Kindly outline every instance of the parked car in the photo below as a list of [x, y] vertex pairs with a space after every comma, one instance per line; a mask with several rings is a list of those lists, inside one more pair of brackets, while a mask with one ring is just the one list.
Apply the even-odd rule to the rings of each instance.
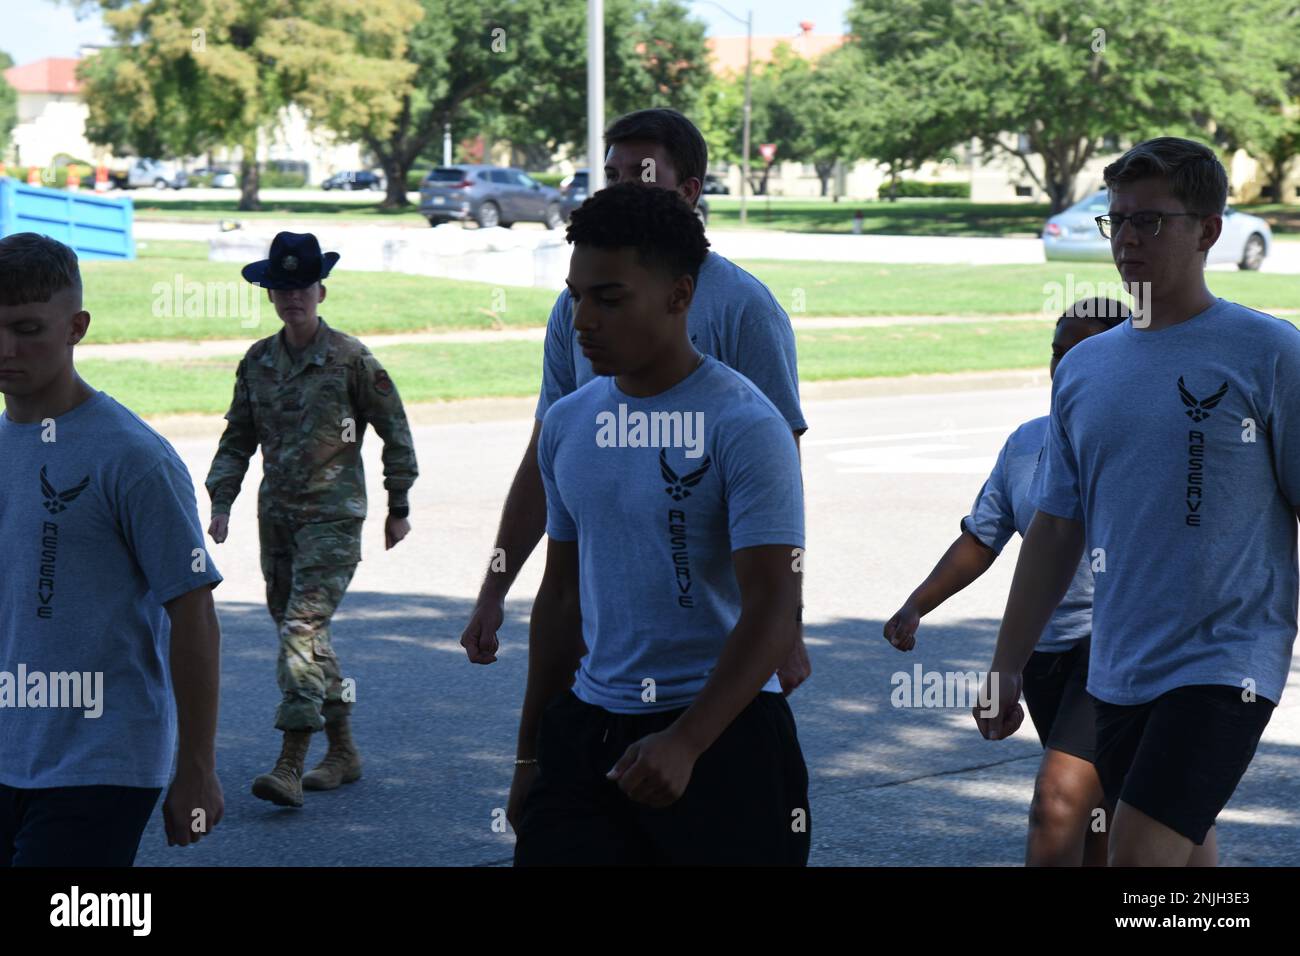
[[472, 164], [433, 168], [421, 184], [420, 211], [432, 226], [455, 220], [473, 220], [485, 228], [497, 226], [508, 227], [517, 222], [540, 222], [555, 230], [565, 222], [561, 211], [562, 195], [559, 190], [542, 185], [517, 168]]
[[[1086, 261], [1113, 261], [1109, 239], [1102, 237], [1094, 218], [1108, 213], [1109, 205], [1108, 194], [1104, 190], [1093, 194], [1047, 220], [1042, 235], [1047, 260]], [[1224, 213], [1224, 224], [1221, 236], [1208, 252], [1207, 265], [1233, 263], [1243, 270], [1258, 270], [1271, 249], [1273, 240], [1271, 230], [1267, 222], [1261, 218], [1226, 207]]]
[[188, 185], [188, 175], [174, 163], [142, 158], [133, 161], [124, 171], [110, 172], [110, 180], [118, 188], [126, 189], [133, 188], [154, 187], [160, 189], [170, 188], [178, 190]]
[[190, 176], [195, 179], [201, 177], [210, 178], [210, 187], [215, 188], [236, 188], [238, 184], [238, 178], [233, 171], [220, 167], [201, 167], [192, 171]]
[[339, 189], [346, 191], [364, 189], [379, 191], [384, 189], [384, 181], [382, 177], [370, 171], [344, 171], [336, 173], [323, 181], [321, 185], [324, 190]]
[[[588, 170], [583, 167], [561, 181], [560, 190], [563, 196], [562, 205], [562, 212], [565, 222], [569, 219], [574, 209], [579, 208], [588, 196]], [[707, 226], [708, 216], [708, 204], [701, 194], [697, 201], [696, 214]]]
[[702, 193], [708, 195], [725, 195], [730, 193], [729, 188], [719, 175], [710, 173], [706, 174], [705, 181], [702, 188]]

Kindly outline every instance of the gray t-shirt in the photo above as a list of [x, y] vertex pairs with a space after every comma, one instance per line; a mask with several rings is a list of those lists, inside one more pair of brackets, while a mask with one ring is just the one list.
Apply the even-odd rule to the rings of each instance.
[[192, 480], [183, 462], [164, 438], [105, 393], [100, 392], [47, 425], [14, 423], [0, 413], [0, 540], [5, 544], [0, 569], [0, 784], [20, 788], [102, 785], [153, 788], [168, 783], [176, 746], [176, 719], [168, 663], [170, 621], [163, 604], [197, 588], [214, 585], [223, 579], [206, 554]]
[[[702, 265], [687, 319], [689, 337], [696, 348], [738, 371], [755, 384], [777, 408], [793, 432], [803, 432], [807, 427], [800, 408], [795, 338], [789, 317], [767, 288], [758, 279], [720, 255], [710, 252]], [[539, 422], [553, 403], [596, 377], [590, 363], [582, 353], [573, 328], [572, 298], [567, 288], [560, 293], [548, 320], [544, 350], [543, 380], [535, 415]]]
[[[791, 430], [770, 401], [748, 379], [707, 355], [701, 365], [683, 381], [658, 395], [642, 398], [620, 392], [613, 377], [597, 378], [554, 404], [543, 421], [537, 457], [547, 495], [547, 533], [553, 540], [578, 541], [582, 629], [588, 651], [581, 661], [573, 689], [581, 700], [617, 713], [643, 713], [687, 707], [704, 686], [740, 616], [741, 596], [731, 553], [760, 545], [787, 545], [793, 550], [805, 544], [799, 459]], [[763, 689], [779, 693], [779, 683], [773, 675]]]
[[1300, 331], [1292, 324], [1221, 299], [1210, 308], [1180, 324], [1158, 331], [1135, 329], [1129, 321], [1077, 344], [1061, 361], [1054, 380], [1048, 441], [1030, 493], [1039, 510], [1083, 522], [1095, 580], [1089, 692], [1105, 702], [1122, 705], [1145, 703], [1178, 686], [1231, 685], [1277, 703], [1286, 684], [1297, 627], [1297, 508], [1300, 504]]
[[[1044, 416], [1025, 423], [1010, 435], [999, 454], [994, 467], [977, 496], [969, 515], [961, 520], [961, 527], [999, 555], [1013, 533], [1025, 534], [1036, 510], [1028, 495], [1031, 480], [1043, 450], [1049, 418]], [[1060, 653], [1068, 650], [1091, 634], [1093, 577], [1087, 557], [1081, 560], [1067, 593], [1054, 612], [1035, 648], [1039, 652]]]

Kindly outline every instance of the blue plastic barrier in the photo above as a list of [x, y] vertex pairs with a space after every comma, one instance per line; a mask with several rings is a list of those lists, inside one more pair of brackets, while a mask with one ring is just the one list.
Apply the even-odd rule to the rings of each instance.
[[70, 191], [29, 185], [10, 177], [0, 177], [0, 237], [22, 232], [34, 232], [49, 236], [73, 248], [81, 260], [132, 260], [137, 257], [133, 235], [133, 203], [131, 197], [111, 198], [89, 191]]

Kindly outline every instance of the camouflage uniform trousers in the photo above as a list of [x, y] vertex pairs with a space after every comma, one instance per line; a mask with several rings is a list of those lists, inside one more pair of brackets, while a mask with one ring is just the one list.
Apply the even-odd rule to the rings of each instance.
[[280, 647], [276, 673], [282, 698], [276, 713], [275, 728], [287, 731], [322, 730], [327, 716], [347, 716], [352, 705], [343, 699], [341, 670], [330, 640], [330, 620], [344, 595], [360, 559], [360, 539], [363, 519], [357, 518], [318, 522], [296, 523], [263, 515], [259, 517], [261, 560], [269, 610], [278, 627]]

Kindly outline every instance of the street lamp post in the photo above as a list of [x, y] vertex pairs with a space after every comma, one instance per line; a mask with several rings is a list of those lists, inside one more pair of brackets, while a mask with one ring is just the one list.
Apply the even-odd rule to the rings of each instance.
[[750, 175], [751, 129], [752, 100], [751, 93], [752, 59], [752, 8], [747, 13], [747, 17], [743, 19], [712, 0], [696, 0], [717, 9], [734, 20], [746, 24], [746, 55], [745, 86], [743, 112], [743, 149], [742, 180], [740, 192], [740, 221], [742, 228], [747, 222], [747, 191]]
[[588, 118], [587, 139], [588, 169], [588, 195], [592, 195], [604, 186], [603, 178], [604, 74], [603, 0], [588, 0], [588, 58], [587, 81]]

